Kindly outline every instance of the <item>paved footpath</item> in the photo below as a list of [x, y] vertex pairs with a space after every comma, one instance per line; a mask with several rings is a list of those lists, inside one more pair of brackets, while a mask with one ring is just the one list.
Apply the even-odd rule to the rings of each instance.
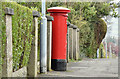
[[69, 62], [68, 66], [67, 71], [55, 71], [47, 72], [47, 74], [41, 74], [37, 76], [40, 77], [118, 77], [118, 60], [117, 58], [115, 59], [85, 59], [81, 61], [75, 62]]

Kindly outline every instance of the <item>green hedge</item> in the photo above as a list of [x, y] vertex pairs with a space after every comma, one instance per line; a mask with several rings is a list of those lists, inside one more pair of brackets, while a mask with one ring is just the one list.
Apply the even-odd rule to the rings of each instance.
[[[2, 50], [2, 46], [1, 48], [2, 45], [2, 41], [1, 43], [2, 39], [2, 35], [1, 28], [2, 30], [1, 24], [2, 26], [1, 20], [0, 18], [0, 77], [1, 77], [2, 73], [2, 57], [1, 59], [2, 53], [1, 54]], [[1, 9], [2, 5], [0, 1], [0, 17], [1, 19], [2, 17], [1, 18], [2, 11], [2, 7]]]
[[97, 22], [93, 22], [83, 21], [81, 22], [81, 26], [79, 27], [80, 31], [80, 41], [79, 39], [80, 45], [80, 54], [81, 56], [79, 57], [83, 57], [86, 56], [92, 58], [96, 58], [97, 47], [98, 49], [100, 45], [100, 43], [101, 43], [103, 38], [104, 38], [107, 31], [107, 26], [104, 20], [100, 19], [99, 18]]
[[31, 48], [32, 37], [33, 37], [32, 33], [33, 23], [33, 19], [32, 10], [27, 7], [22, 6], [18, 4], [15, 2], [3, 2], [2, 5], [2, 46], [3, 58], [4, 56], [6, 41], [6, 36], [5, 29], [6, 31], [5, 20], [5, 7], [8, 7], [14, 9], [14, 15], [12, 17], [12, 39], [13, 41], [12, 40], [13, 44], [13, 71], [15, 71], [22, 67], [27, 65], [29, 58], [29, 56]]

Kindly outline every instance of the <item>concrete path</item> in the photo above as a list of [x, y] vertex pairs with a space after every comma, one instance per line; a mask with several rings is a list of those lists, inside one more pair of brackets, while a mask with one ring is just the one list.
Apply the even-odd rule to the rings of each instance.
[[77, 62], [69, 62], [68, 66], [67, 71], [55, 71], [47, 72], [47, 74], [39, 74], [38, 77], [118, 77], [118, 60], [117, 58], [115, 59], [85, 59], [81, 61]]

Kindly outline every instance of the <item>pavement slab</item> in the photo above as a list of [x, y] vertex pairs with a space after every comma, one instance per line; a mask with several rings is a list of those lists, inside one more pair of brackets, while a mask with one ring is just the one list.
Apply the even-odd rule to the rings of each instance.
[[51, 71], [46, 73], [48, 74], [39, 74], [38, 77], [118, 77], [118, 58], [113, 58], [115, 59], [83, 59], [82, 61], [74, 62], [69, 62], [67, 65], [67, 71]]

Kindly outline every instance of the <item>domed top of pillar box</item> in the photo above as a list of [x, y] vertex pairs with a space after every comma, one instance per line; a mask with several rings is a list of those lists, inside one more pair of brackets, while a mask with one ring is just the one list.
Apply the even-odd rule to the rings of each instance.
[[50, 7], [52, 8], [48, 8], [47, 11], [47, 12], [54, 13], [69, 13], [70, 11], [70, 9], [61, 7]]

